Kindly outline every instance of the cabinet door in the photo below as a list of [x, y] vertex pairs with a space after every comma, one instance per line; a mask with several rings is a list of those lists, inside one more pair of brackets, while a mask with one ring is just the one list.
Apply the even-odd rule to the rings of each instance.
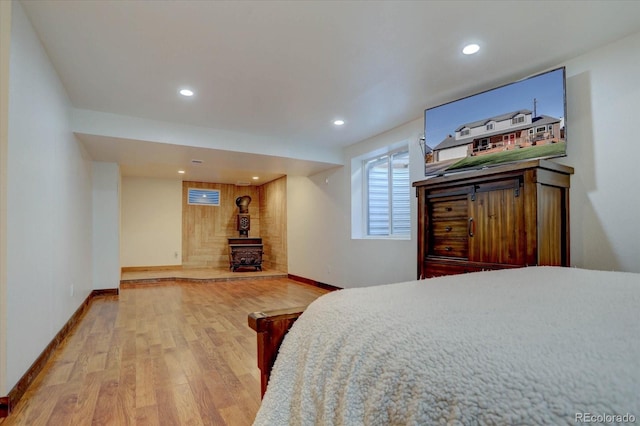
[[484, 185], [478, 185], [475, 192], [469, 195], [469, 215], [468, 224], [469, 246], [469, 260], [480, 262], [525, 265], [526, 244], [524, 220], [524, 199], [518, 178], [513, 180], [502, 181]]

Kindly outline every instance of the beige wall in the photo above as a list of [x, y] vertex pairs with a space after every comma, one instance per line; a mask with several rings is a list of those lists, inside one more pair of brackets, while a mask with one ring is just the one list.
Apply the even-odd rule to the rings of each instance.
[[76, 139], [71, 129], [69, 118], [70, 103], [63, 86], [24, 11], [21, 2], [15, 0], [11, 5], [11, 29], [9, 55], [8, 125], [6, 199], [6, 258], [6, 303], [6, 361], [5, 390], [12, 388], [92, 291], [92, 221], [92, 179], [92, 162], [82, 143]]
[[570, 205], [571, 227], [571, 264], [589, 269], [614, 270], [640, 273], [640, 227], [638, 223], [637, 213], [640, 208], [640, 192], [637, 188], [640, 147], [633, 128], [640, 110], [640, 86], [637, 79], [640, 74], [640, 32], [567, 62], [567, 157], [557, 160], [576, 168], [571, 180]]
[[9, 54], [11, 19], [11, 2], [1, 1], [0, 6], [0, 396], [6, 395], [5, 377], [6, 367], [6, 293], [6, 217], [6, 185], [8, 130], [8, 101], [9, 79]]
[[92, 249], [93, 269], [92, 273], [93, 279], [93, 289], [111, 289], [119, 287], [121, 276], [120, 253], [120, 206], [121, 188], [120, 171], [118, 163], [98, 162], [93, 161], [92, 166], [92, 188], [93, 192], [92, 203], [92, 230], [93, 234]]
[[[361, 197], [361, 185], [356, 184], [362, 162], [357, 160], [355, 166], [339, 167], [307, 177], [288, 176], [287, 187], [289, 273], [343, 288], [362, 287], [416, 279], [417, 244], [416, 239], [417, 204], [415, 197], [411, 196], [412, 239], [398, 239], [352, 238], [351, 210], [353, 197]], [[389, 131], [348, 147], [344, 149], [345, 163], [350, 165], [353, 159], [359, 159], [371, 152], [381, 153], [405, 143], [409, 147], [411, 180], [415, 181], [424, 178], [423, 158], [417, 142], [423, 130], [423, 119], [417, 119]], [[412, 188], [411, 195], [416, 194]]]
[[121, 266], [125, 267], [138, 266], [157, 266], [182, 265], [182, 182], [178, 180], [129, 177], [122, 177], [121, 212], [121, 244], [120, 248]]
[[259, 205], [260, 213], [260, 226], [264, 247], [263, 269], [268, 270], [275, 270], [288, 273], [287, 231], [287, 179], [286, 176], [265, 184], [259, 187], [260, 201]]

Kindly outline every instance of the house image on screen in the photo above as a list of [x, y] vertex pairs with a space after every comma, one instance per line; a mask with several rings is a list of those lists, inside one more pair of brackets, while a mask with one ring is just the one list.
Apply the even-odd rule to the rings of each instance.
[[460, 125], [455, 131], [455, 135], [449, 135], [433, 149], [433, 156], [432, 161], [437, 162], [510, 150], [559, 142], [564, 140], [564, 119], [543, 115], [537, 116], [530, 110], [524, 109], [472, 122]]

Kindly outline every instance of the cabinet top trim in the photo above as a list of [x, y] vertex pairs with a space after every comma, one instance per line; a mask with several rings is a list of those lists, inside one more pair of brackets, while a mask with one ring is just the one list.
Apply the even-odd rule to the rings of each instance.
[[450, 173], [440, 176], [432, 177], [424, 180], [413, 182], [414, 187], [464, 180], [472, 178], [490, 176], [496, 174], [502, 174], [506, 172], [515, 172], [523, 170], [537, 168], [544, 169], [564, 174], [569, 175], [574, 173], [574, 168], [551, 161], [543, 159], [534, 160], [519, 162], [484, 168], [479, 170], [455, 172]]

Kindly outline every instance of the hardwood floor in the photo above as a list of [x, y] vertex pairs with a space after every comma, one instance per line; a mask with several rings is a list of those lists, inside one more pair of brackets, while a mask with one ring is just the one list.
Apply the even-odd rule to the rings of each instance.
[[197, 284], [193, 283], [162, 283], [121, 289], [119, 297], [111, 296], [96, 299], [78, 325], [61, 345], [9, 416], [0, 424], [9, 425], [250, 425], [260, 405], [260, 382], [256, 359], [255, 333], [247, 325], [247, 313], [254, 311], [305, 305], [328, 291], [283, 278]]

